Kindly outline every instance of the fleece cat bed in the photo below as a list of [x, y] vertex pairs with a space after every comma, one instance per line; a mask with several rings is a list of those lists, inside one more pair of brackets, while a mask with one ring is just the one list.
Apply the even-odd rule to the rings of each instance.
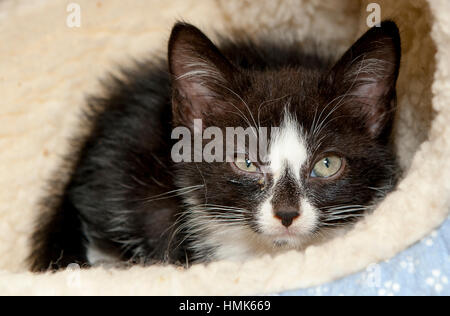
[[[62, 156], [70, 149], [68, 140], [78, 129], [78, 119], [87, 94], [102, 93], [98, 79], [130, 62], [132, 58], [147, 58], [153, 54], [164, 54], [170, 28], [177, 19], [183, 19], [197, 25], [212, 37], [215, 30], [244, 29], [251, 34], [265, 32], [277, 36], [294, 34], [301, 39], [313, 35], [343, 51], [366, 29], [368, 1], [315, 0], [263, 1], [220, 0], [212, 1], [183, 0], [159, 1], [77, 1], [80, 17], [78, 28], [71, 14], [75, 12], [66, 1], [29, 0], [25, 1], [5, 0], [0, 2], [0, 83], [0, 171], [1, 177], [0, 202], [0, 294], [151, 295], [244, 295], [276, 293], [291, 290], [300, 295], [303, 289], [340, 279], [401, 254], [441, 225], [449, 215], [450, 199], [450, 109], [447, 105], [450, 100], [450, 4], [447, 0], [379, 1], [382, 18], [395, 20], [402, 33], [402, 64], [398, 85], [398, 111], [394, 134], [396, 148], [403, 175], [398, 187], [368, 216], [345, 235], [318, 246], [313, 246], [300, 253], [294, 251], [274, 257], [266, 256], [245, 262], [216, 262], [206, 265], [195, 265], [188, 269], [170, 266], [135, 267], [128, 269], [101, 267], [85, 270], [72, 266], [58, 273], [36, 274], [29, 273], [25, 261], [30, 249], [29, 238], [33, 230], [34, 221], [39, 215], [38, 203], [46, 191], [47, 181], [59, 166]], [[445, 285], [445, 278], [440, 278], [440, 289]]]

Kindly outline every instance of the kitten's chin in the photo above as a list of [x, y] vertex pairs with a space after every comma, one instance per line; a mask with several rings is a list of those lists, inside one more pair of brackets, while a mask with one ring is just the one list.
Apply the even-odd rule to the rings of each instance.
[[268, 234], [264, 237], [266, 240], [270, 240], [273, 245], [274, 249], [285, 250], [303, 250], [312, 245], [319, 245], [324, 243], [332, 239], [343, 235], [350, 230], [352, 226], [351, 225], [339, 228], [325, 229], [316, 230], [313, 232], [305, 233], [301, 233], [271, 234], [273, 235]]
[[309, 233], [297, 234], [286, 231], [288, 232], [277, 234], [268, 234], [264, 237], [269, 240], [273, 247], [283, 249], [295, 249], [300, 250], [305, 248], [312, 243], [314, 243], [314, 235]]

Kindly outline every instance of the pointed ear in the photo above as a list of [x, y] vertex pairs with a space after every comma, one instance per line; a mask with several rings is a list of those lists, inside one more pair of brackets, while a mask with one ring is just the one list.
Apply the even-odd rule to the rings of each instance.
[[173, 109], [174, 121], [180, 123], [190, 126], [194, 119], [200, 119], [207, 115], [223, 109], [221, 102], [224, 94], [224, 90], [230, 83], [233, 77], [233, 73], [237, 71], [231, 63], [226, 59], [215, 45], [198, 29], [190, 24], [182, 23], [178, 23], [174, 26], [169, 42], [168, 56], [169, 64], [169, 69], [172, 76], [173, 94], [173, 100], [172, 105]]
[[346, 102], [352, 111], [352, 115], [361, 120], [364, 126], [371, 136], [375, 138], [389, 136], [394, 114], [395, 89], [400, 65], [401, 52], [400, 37], [398, 29], [394, 22], [386, 21], [379, 27], [375, 27], [366, 32], [344, 55], [331, 70], [331, 79], [338, 94], [344, 96]]

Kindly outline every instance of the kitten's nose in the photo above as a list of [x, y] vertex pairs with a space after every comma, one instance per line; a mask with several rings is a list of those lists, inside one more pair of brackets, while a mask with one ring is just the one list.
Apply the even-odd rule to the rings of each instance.
[[294, 220], [300, 216], [300, 213], [296, 210], [281, 210], [275, 212], [275, 217], [281, 220], [283, 226], [288, 227], [292, 224], [293, 220]]

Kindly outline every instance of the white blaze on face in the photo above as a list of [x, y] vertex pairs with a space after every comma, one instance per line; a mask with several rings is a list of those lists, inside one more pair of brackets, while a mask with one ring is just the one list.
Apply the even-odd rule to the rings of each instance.
[[278, 130], [277, 134], [272, 136], [272, 139], [269, 150], [269, 154], [270, 170], [273, 175], [275, 182], [282, 175], [286, 168], [290, 169], [292, 175], [295, 176], [298, 181], [300, 181], [300, 171], [307, 159], [307, 149], [305, 145], [305, 142], [298, 124], [290, 115], [286, 114], [282, 125]]
[[[288, 114], [286, 114], [283, 122], [276, 135], [273, 135], [269, 149], [269, 169], [273, 176], [274, 183], [273, 187], [276, 187], [281, 176], [287, 171], [295, 178], [298, 186], [302, 188], [301, 171], [308, 158], [308, 153], [306, 143], [301, 128], [295, 119]], [[318, 220], [318, 210], [303, 196], [299, 202], [301, 210], [301, 214], [291, 225], [288, 229], [282, 225], [281, 221], [274, 216], [272, 205], [273, 194], [262, 203], [257, 219], [259, 227], [262, 233], [273, 237], [273, 242], [286, 242], [292, 246], [299, 246], [306, 241], [308, 235], [313, 231], [317, 224]]]

